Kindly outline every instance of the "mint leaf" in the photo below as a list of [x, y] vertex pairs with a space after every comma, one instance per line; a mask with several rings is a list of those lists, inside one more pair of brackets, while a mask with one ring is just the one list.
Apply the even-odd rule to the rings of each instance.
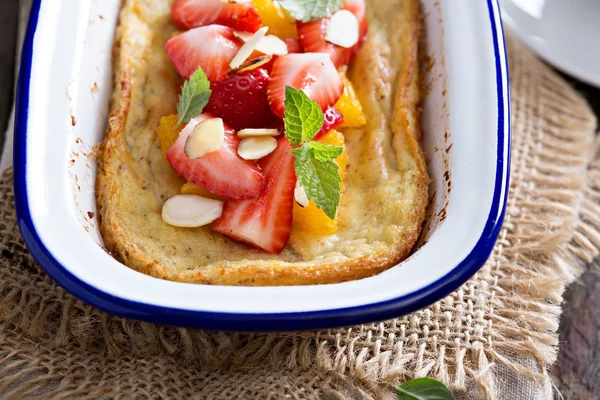
[[437, 380], [430, 378], [419, 378], [407, 382], [399, 386], [394, 386], [397, 392], [398, 400], [455, 400], [454, 396], [446, 386]]
[[341, 8], [346, 0], [285, 0], [280, 2], [281, 6], [287, 10], [294, 18], [303, 22], [307, 22], [321, 18], [330, 16]]
[[[308, 198], [312, 200], [318, 208], [322, 209], [329, 218], [333, 220], [340, 202], [340, 190], [341, 178], [338, 165], [330, 158], [324, 158], [321, 152], [321, 159], [317, 158], [316, 152], [310, 146], [316, 142], [310, 142], [303, 145], [299, 148], [292, 150], [292, 154], [295, 156], [294, 167], [298, 181], [305, 191]], [[335, 146], [320, 145], [334, 148]], [[334, 152], [330, 149], [325, 151]]]
[[286, 86], [284, 103], [285, 109], [284, 116], [285, 134], [292, 145], [296, 146], [307, 140], [311, 140], [314, 136], [322, 127], [324, 120], [323, 114], [318, 104], [312, 100], [302, 91], [294, 88], [290, 86]]
[[342, 154], [344, 150], [343, 147], [329, 145], [314, 141], [310, 141], [308, 144], [310, 153], [312, 157], [321, 161], [325, 161], [336, 158]]
[[189, 80], [184, 83], [177, 108], [179, 119], [177, 126], [189, 122], [191, 119], [199, 115], [207, 104], [211, 94], [210, 83], [201, 68], [199, 66], [198, 70], [191, 75]]

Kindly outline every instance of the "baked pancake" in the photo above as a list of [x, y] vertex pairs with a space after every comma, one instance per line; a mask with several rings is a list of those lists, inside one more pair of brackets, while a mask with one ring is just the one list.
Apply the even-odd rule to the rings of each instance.
[[115, 86], [111, 104], [111, 113], [99, 165], [97, 184], [97, 198], [101, 232], [108, 251], [129, 267], [158, 278], [185, 282], [227, 285], [300, 285], [333, 283], [362, 278], [378, 273], [396, 264], [408, 255], [418, 239], [423, 224], [428, 198], [428, 177], [426, 164], [420, 147], [420, 121], [419, 38], [422, 29], [419, 0], [367, 0], [366, 10], [369, 29], [364, 45], [349, 65], [347, 75], [354, 86], [363, 108], [367, 123], [363, 127], [343, 129], [348, 160], [343, 193], [339, 207], [337, 232], [332, 235], [317, 235], [293, 228], [287, 245], [280, 254], [271, 254], [237, 242], [213, 231], [210, 225], [197, 228], [179, 228], [166, 224], [161, 217], [161, 209], [166, 199], [179, 193], [185, 179], [172, 169], [163, 152], [156, 132], [162, 117], [175, 113], [182, 81], [165, 52], [165, 43], [178, 31], [171, 20], [171, 0], [125, 0], [116, 34], [114, 53]]

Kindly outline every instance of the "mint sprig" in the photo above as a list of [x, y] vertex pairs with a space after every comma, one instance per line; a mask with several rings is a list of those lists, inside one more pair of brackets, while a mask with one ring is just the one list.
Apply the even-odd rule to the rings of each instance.
[[341, 178], [338, 165], [333, 161], [344, 152], [342, 147], [328, 145], [311, 140], [314, 136], [322, 128], [324, 117], [319, 105], [308, 97], [303, 91], [287, 86], [286, 90], [284, 120], [286, 136], [292, 145], [301, 146], [291, 151], [295, 158], [294, 167], [298, 181], [305, 191], [308, 199], [313, 201], [318, 208], [322, 209], [330, 219], [334, 220], [340, 201], [340, 192]]
[[314, 136], [321, 128], [324, 122], [324, 116], [318, 104], [310, 99], [303, 91], [294, 88], [290, 86], [286, 86], [284, 103], [285, 107], [284, 121], [286, 136], [292, 145], [296, 146], [305, 141], [311, 140]]
[[303, 22], [306, 22], [330, 16], [341, 8], [345, 2], [345, 0], [285, 0], [280, 2], [281, 6], [287, 10], [294, 18]]
[[397, 393], [398, 400], [454, 400], [455, 398], [448, 388], [442, 383], [432, 378], [419, 378], [407, 382], [399, 386], [394, 386]]
[[189, 122], [191, 119], [199, 115], [207, 104], [211, 95], [210, 83], [202, 69], [200, 68], [190, 76], [189, 80], [184, 83], [177, 108], [179, 119], [177, 126]]
[[[338, 165], [334, 162], [332, 158], [327, 158], [324, 153], [316, 153], [312, 151], [310, 145], [317, 142], [304, 143], [300, 148], [292, 150], [294, 157], [294, 167], [298, 181], [305, 191], [308, 198], [313, 200], [316, 206], [321, 208], [330, 219], [334, 220], [340, 200], [340, 188], [341, 178]], [[338, 156], [344, 150], [339, 147], [326, 145], [322, 145], [330, 148], [329, 154], [334, 153], [333, 149], [339, 149]], [[319, 158], [316, 154], [320, 154]]]

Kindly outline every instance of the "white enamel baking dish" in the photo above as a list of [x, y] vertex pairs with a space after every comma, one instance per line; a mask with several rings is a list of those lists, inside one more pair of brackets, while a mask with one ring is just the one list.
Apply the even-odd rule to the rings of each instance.
[[420, 247], [409, 259], [380, 274], [369, 278], [333, 285], [285, 287], [233, 287], [186, 284], [155, 279], [127, 268], [104, 251], [96, 222], [94, 146], [102, 141], [107, 120], [108, 102], [112, 89], [111, 60], [113, 37], [121, 0], [34, 0], [23, 55], [19, 82], [14, 165], [17, 214], [22, 234], [33, 256], [54, 280], [80, 299], [108, 312], [160, 323], [216, 329], [257, 331], [325, 328], [388, 319], [425, 307], [456, 289], [484, 264], [494, 245], [503, 220], [509, 176], [510, 121], [507, 61], [497, 0], [422, 0], [426, 14], [428, 51], [434, 62], [428, 78], [430, 88], [423, 107], [424, 147], [431, 175], [432, 209]]

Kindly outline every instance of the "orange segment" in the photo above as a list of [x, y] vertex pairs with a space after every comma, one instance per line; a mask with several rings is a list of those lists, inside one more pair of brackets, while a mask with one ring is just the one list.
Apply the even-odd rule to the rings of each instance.
[[192, 194], [208, 198], [222, 201], [226, 201], [226, 198], [215, 194], [191, 182], [186, 182], [181, 188], [181, 194]]
[[[295, 201], [293, 211], [294, 229], [299, 229], [311, 234], [320, 235], [328, 235], [335, 234], [337, 230], [337, 218], [332, 220], [310, 200], [307, 207], [301, 207]], [[347, 163], [347, 153], [345, 148], [344, 137], [341, 133], [335, 130], [331, 130], [318, 140], [326, 144], [344, 147], [344, 152], [335, 160], [340, 169], [340, 175], [342, 179], [341, 186], [342, 192], [344, 187], [344, 180]]]
[[364, 115], [362, 106], [357, 96], [354, 88], [351, 82], [346, 76], [344, 72], [340, 72], [340, 76], [344, 86], [344, 92], [338, 101], [335, 106], [343, 116], [344, 120], [340, 127], [347, 127], [351, 128], [360, 127], [366, 124], [366, 120]]
[[251, 0], [252, 6], [258, 11], [264, 26], [269, 26], [268, 34], [275, 35], [282, 39], [289, 38], [297, 39], [298, 35], [296, 27], [296, 21], [292, 16], [275, 1], [271, 0]]
[[180, 132], [184, 125], [177, 127], [179, 119], [177, 115], [170, 115], [161, 118], [159, 125], [157, 129], [157, 135], [159, 139], [162, 151], [166, 154], [167, 150], [174, 144], [178, 137]]

